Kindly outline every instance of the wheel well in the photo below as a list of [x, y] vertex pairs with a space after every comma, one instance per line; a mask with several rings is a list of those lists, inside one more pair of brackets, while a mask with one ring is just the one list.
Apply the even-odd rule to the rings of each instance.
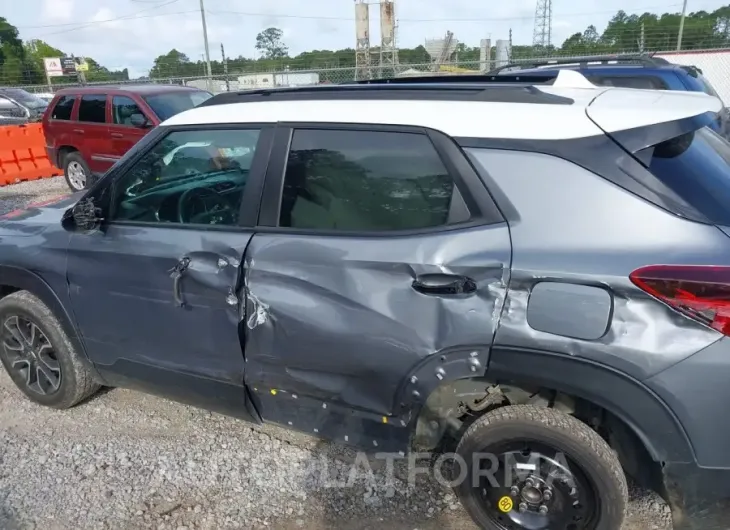
[[505, 406], [527, 404], [559, 410], [575, 417], [588, 425], [601, 435], [615, 451], [626, 473], [640, 485], [661, 493], [663, 489], [662, 472], [662, 463], [656, 461], [644, 443], [630, 425], [608, 410], [588, 400], [547, 387], [510, 381], [508, 385], [482, 378], [475, 378], [447, 382], [438, 387], [429, 397], [419, 415], [412, 444], [419, 450], [448, 450], [474, 421], [488, 412]]
[[0, 285], [0, 299], [1, 299], [13, 293], [21, 290], [19, 288], [7, 285]]
[[63, 166], [64, 160], [67, 154], [79, 151], [74, 147], [65, 145], [59, 148], [57, 152], [57, 166], [61, 169]]

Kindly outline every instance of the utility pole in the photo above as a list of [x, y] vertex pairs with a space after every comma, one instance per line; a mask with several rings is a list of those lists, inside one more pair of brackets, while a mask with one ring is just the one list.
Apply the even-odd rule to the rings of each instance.
[[227, 60], [225, 55], [224, 46], [222, 42], [221, 45], [221, 49], [223, 69], [225, 77], [226, 87], [226, 91], [229, 92], [230, 90], [230, 84], [228, 76], [228, 67]]
[[212, 76], [212, 71], [210, 57], [209, 44], [208, 40], [207, 27], [205, 15], [204, 0], [200, 0], [200, 8], [202, 23], [204, 40], [207, 75], [208, 78], [206, 83], [210, 91], [210, 79]]
[[685, 22], [687, 5], [687, 0], [684, 0], [683, 4], [683, 8], [681, 16], [680, 23], [678, 38], [677, 43], [677, 51], [681, 50], [683, 35], [684, 26]]

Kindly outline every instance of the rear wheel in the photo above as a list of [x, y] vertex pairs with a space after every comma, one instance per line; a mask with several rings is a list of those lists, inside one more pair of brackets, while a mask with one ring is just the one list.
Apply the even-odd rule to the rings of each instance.
[[490, 412], [481, 417], [466, 431], [455, 451], [466, 466], [465, 478], [454, 488], [467, 511], [481, 528], [492, 530], [619, 530], [622, 524], [628, 499], [626, 480], [618, 459], [606, 442], [592, 429], [572, 416], [554, 410], [529, 406], [508, 406]]
[[0, 299], [0, 360], [17, 387], [34, 402], [54, 408], [65, 409], [73, 406], [95, 393], [100, 387], [94, 380], [56, 317], [42, 301], [27, 291], [19, 291]]
[[74, 191], [80, 191], [86, 189], [90, 181], [91, 174], [87, 164], [78, 152], [74, 151], [65, 155], [63, 160], [64, 174], [68, 186]]

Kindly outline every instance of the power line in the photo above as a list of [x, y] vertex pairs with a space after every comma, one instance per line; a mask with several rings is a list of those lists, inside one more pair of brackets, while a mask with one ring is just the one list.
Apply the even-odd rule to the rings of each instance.
[[[208, 9], [206, 12], [212, 15], [237, 15], [250, 17], [283, 18], [309, 20], [317, 20], [350, 21], [354, 20], [354, 17], [346, 17], [292, 14], [262, 13], [237, 11], [231, 10], [212, 10]], [[535, 15], [527, 15], [518, 17], [502, 17], [482, 18], [478, 17], [425, 19], [415, 18], [398, 17], [400, 22], [415, 22], [419, 23], [440, 22], [485, 22], [514, 21], [527, 20], [532, 21]], [[559, 14], [553, 14], [554, 18], [561, 18], [598, 15], [607, 14], [615, 15], [618, 11], [613, 10], [609, 11], [599, 11]], [[624, 12], [628, 14], [638, 12], [643, 12], [654, 9], [665, 9], [673, 7], [681, 7], [682, 3], [638, 7]]]
[[[124, 15], [110, 19], [98, 21], [91, 21], [83, 23], [76, 22], [68, 23], [54, 24], [30, 26], [16, 26], [17, 29], [34, 29], [75, 26], [84, 27], [88, 25], [99, 24], [121, 20], [126, 20], [132, 18], [137, 18], [136, 15], [161, 8], [178, 2], [181, 0], [169, 0], [169, 1], [126, 15]], [[160, 16], [173, 13], [161, 13]], [[140, 0], [129, 0], [132, 1], [142, 1]], [[149, 2], [140, 2], [144, 4]]]

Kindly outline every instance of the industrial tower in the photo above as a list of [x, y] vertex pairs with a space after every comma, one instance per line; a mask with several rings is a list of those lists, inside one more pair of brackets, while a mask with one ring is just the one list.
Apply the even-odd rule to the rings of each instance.
[[356, 28], [356, 65], [355, 80], [371, 79], [371, 63], [369, 29], [369, 5], [366, 0], [355, 0]]
[[381, 0], [380, 5], [380, 21], [381, 35], [380, 58], [379, 64], [380, 70], [380, 77], [394, 75], [396, 66], [398, 65], [398, 56], [396, 40], [396, 31], [395, 2], [392, 0]]
[[552, 13], [552, 0], [537, 0], [537, 1], [534, 25], [533, 42], [533, 47], [539, 47], [546, 48], [551, 45]]

